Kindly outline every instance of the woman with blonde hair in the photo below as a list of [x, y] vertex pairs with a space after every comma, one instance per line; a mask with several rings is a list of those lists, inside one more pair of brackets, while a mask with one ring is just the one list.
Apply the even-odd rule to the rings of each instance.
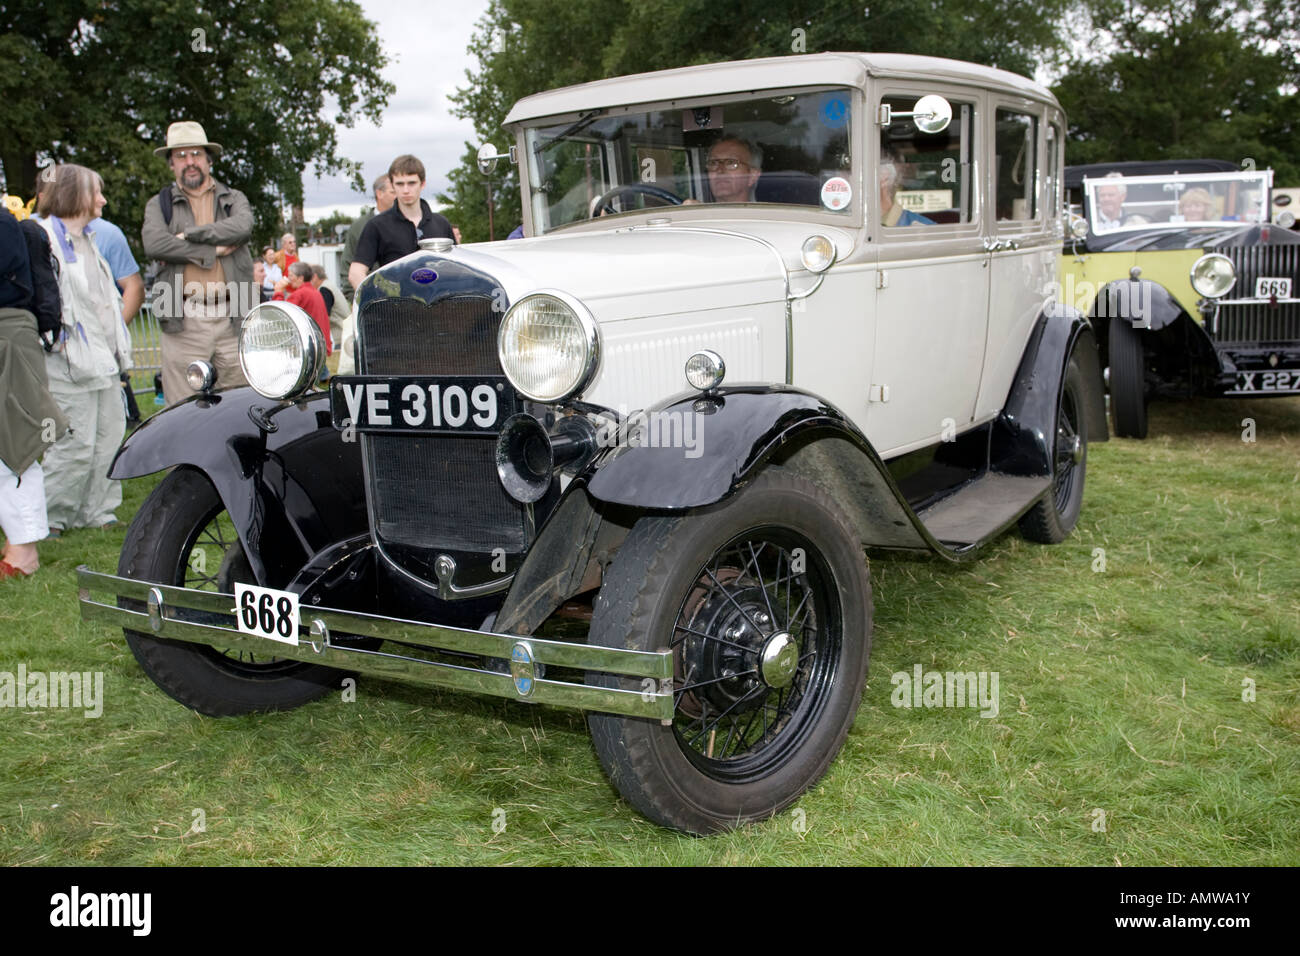
[[1214, 200], [1206, 189], [1199, 187], [1194, 187], [1185, 191], [1179, 200], [1179, 210], [1185, 222], [1213, 220], [1217, 218], [1214, 209]]
[[130, 339], [121, 315], [121, 298], [109, 266], [85, 226], [105, 207], [101, 176], [86, 167], [69, 164], [56, 166], [43, 173], [38, 209], [60, 267], [59, 282], [64, 321], [53, 350], [46, 356], [49, 390], [69, 420], [73, 431], [50, 448], [43, 460], [49, 525], [52, 537], [71, 527], [105, 527], [117, 522], [113, 511], [121, 502], [120, 483], [106, 476], [125, 431], [125, 411], [121, 396], [120, 373], [132, 367]]

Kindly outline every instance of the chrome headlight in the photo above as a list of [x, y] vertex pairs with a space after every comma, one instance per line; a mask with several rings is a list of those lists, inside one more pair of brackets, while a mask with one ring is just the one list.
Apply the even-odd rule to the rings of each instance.
[[579, 301], [564, 293], [550, 291], [530, 294], [514, 304], [505, 315], [498, 336], [498, 354], [505, 374], [517, 391], [533, 401], [554, 404], [579, 394], [590, 382], [599, 364], [600, 340], [596, 321]]
[[263, 396], [277, 400], [297, 398], [318, 379], [325, 360], [326, 346], [321, 329], [305, 311], [287, 302], [272, 301], [255, 306], [244, 319], [239, 340], [239, 354], [241, 367], [248, 383]]
[[1230, 259], [1220, 254], [1212, 253], [1203, 256], [1196, 261], [1192, 268], [1190, 276], [1193, 287], [1197, 293], [1206, 298], [1219, 298], [1227, 294], [1234, 284], [1236, 279], [1235, 269]]

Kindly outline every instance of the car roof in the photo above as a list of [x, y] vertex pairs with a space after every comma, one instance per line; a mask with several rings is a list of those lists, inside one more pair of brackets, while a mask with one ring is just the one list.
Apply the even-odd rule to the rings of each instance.
[[751, 90], [819, 85], [861, 86], [867, 77], [909, 77], [972, 85], [1031, 98], [1056, 105], [1057, 101], [1046, 88], [1024, 76], [999, 69], [949, 59], [901, 54], [849, 53], [823, 53], [764, 58], [696, 66], [611, 78], [534, 94], [517, 101], [505, 119], [506, 126], [530, 119], [568, 114], [591, 109], [704, 96], [744, 93]]
[[1126, 176], [1155, 175], [1179, 173], [1189, 174], [1239, 171], [1241, 167], [1234, 162], [1212, 159], [1179, 159], [1175, 160], [1131, 161], [1074, 165], [1067, 165], [1065, 169], [1064, 182], [1067, 189], [1081, 188], [1084, 177], [1101, 178], [1112, 172], [1118, 172]]

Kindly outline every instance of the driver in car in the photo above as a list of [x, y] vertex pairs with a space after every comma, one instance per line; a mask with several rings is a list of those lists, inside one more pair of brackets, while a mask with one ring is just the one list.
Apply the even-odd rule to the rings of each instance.
[[[747, 141], [736, 136], [726, 136], [713, 144], [709, 151], [705, 166], [714, 203], [743, 203], [755, 201], [754, 189], [762, 171], [762, 155], [759, 149]], [[697, 204], [700, 200], [686, 199], [683, 204]]]

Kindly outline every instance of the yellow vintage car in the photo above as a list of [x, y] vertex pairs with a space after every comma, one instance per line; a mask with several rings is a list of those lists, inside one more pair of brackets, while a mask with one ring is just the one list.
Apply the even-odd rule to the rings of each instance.
[[1091, 317], [1104, 355], [1116, 433], [1122, 437], [1145, 438], [1148, 430], [1147, 405], [1152, 397], [1230, 396], [1251, 397], [1300, 394], [1300, 298], [1296, 298], [1300, 256], [1300, 235], [1272, 222], [1272, 170], [1242, 170], [1214, 159], [1068, 166], [1065, 182], [1076, 215], [1061, 258], [1059, 299]]

